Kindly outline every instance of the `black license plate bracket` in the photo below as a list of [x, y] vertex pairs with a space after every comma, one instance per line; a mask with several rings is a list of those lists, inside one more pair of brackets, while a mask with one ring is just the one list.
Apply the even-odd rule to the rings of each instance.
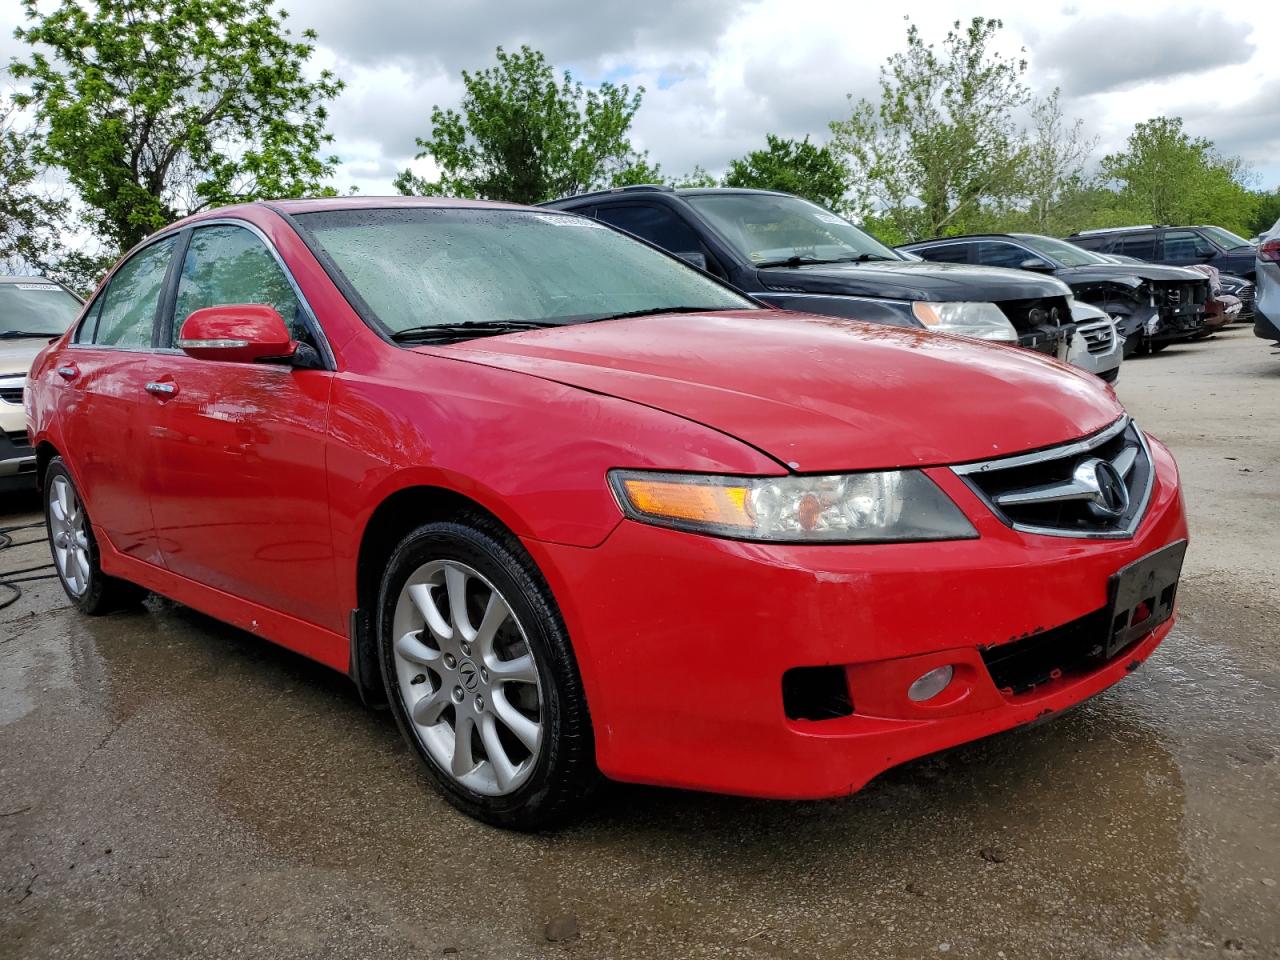
[[1179, 540], [1120, 569], [1109, 579], [1109, 625], [1103, 656], [1108, 659], [1151, 632], [1172, 617], [1181, 570], [1187, 546], [1187, 540]]

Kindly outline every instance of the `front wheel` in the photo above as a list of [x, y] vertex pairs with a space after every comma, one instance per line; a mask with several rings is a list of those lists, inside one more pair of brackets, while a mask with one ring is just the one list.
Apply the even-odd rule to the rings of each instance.
[[98, 546], [82, 500], [64, 461], [56, 456], [45, 471], [44, 496], [46, 528], [55, 567], [64, 590], [71, 601], [81, 612], [92, 615], [106, 613], [141, 602], [147, 591], [131, 583], [107, 575], [101, 570]]
[[597, 779], [590, 719], [576, 662], [553, 597], [518, 541], [491, 522], [479, 517], [463, 522], [433, 522], [417, 528], [402, 541], [389, 562], [380, 588], [378, 644], [388, 699], [401, 731], [442, 793], [465, 813], [495, 825], [519, 829], [539, 829], [568, 818], [581, 806]]

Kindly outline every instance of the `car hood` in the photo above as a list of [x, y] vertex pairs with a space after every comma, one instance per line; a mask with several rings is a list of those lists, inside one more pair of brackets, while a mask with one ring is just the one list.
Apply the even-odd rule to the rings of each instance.
[[887, 298], [901, 300], [954, 301], [1000, 301], [1049, 297], [1066, 295], [1060, 283], [1049, 277], [1021, 270], [920, 261], [872, 261], [864, 263], [854, 263], [759, 269], [757, 278], [765, 287], [774, 289]]
[[0, 340], [0, 376], [12, 376], [29, 373], [32, 363], [41, 350], [45, 348], [57, 335], [50, 335], [42, 338], [26, 338], [18, 340]]
[[1113, 393], [1095, 378], [1028, 351], [926, 332], [803, 314], [764, 310], [651, 316], [585, 324], [479, 339], [419, 351], [520, 372], [660, 409], [736, 437], [798, 471], [833, 471], [947, 464], [991, 458], [1069, 441], [1101, 429], [1123, 413]]
[[1059, 278], [1070, 285], [1112, 280], [1138, 287], [1143, 281], [1177, 282], [1182, 283], [1204, 280], [1205, 276], [1201, 273], [1183, 268], [1153, 264], [1093, 264], [1082, 266], [1061, 268], [1056, 272]]

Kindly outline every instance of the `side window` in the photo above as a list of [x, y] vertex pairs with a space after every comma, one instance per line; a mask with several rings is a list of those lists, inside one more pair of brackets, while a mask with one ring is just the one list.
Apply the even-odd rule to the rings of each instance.
[[1189, 260], [1204, 256], [1213, 256], [1217, 251], [1211, 242], [1194, 231], [1188, 230], [1170, 230], [1165, 233], [1164, 242], [1164, 259], [1170, 259]]
[[105, 296], [105, 291], [96, 298], [86, 312], [72, 338], [72, 342], [82, 344], [92, 344], [95, 331]]
[[950, 243], [928, 248], [918, 249], [911, 251], [928, 261], [946, 263], [968, 263], [971, 244], [963, 243]]
[[629, 204], [597, 207], [597, 219], [610, 224], [650, 242], [674, 254], [705, 252], [698, 236], [688, 224], [671, 211], [652, 205]]
[[178, 285], [173, 319], [164, 346], [172, 347], [178, 338], [183, 322], [195, 311], [206, 307], [239, 304], [262, 304], [274, 307], [285, 322], [293, 339], [316, 347], [315, 341], [306, 325], [304, 311], [287, 277], [271, 253], [257, 236], [247, 229], [232, 224], [196, 228], [193, 233], [183, 263]]
[[141, 250], [117, 270], [100, 300], [100, 306], [95, 303], [93, 329], [82, 328], [80, 342], [90, 342], [96, 345], [118, 347], [150, 347], [157, 312], [176, 239], [170, 236]]
[[1115, 246], [1112, 252], [1136, 258], [1142, 260], [1153, 260], [1156, 255], [1155, 251], [1156, 243], [1154, 234], [1136, 234], [1122, 237]]
[[985, 241], [977, 244], [978, 251], [977, 262], [983, 265], [1018, 269], [1024, 261], [1031, 259], [1044, 261], [1042, 258], [1014, 244], [996, 241]]

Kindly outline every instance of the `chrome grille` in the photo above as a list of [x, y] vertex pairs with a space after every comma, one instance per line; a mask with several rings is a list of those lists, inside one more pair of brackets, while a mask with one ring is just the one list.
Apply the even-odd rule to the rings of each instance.
[[1080, 327], [1078, 331], [1086, 343], [1087, 351], [1091, 354], [1102, 354], [1112, 350], [1115, 338], [1115, 327], [1109, 323], [1102, 323], [1095, 326], [1085, 327]]
[[6, 387], [0, 388], [0, 401], [12, 404], [22, 404], [24, 391], [22, 386], [16, 387]]
[[1110, 426], [1086, 439], [1036, 452], [952, 468], [1003, 522], [1022, 532], [1071, 537], [1102, 538], [1130, 538], [1145, 514], [1153, 483], [1154, 467], [1144, 436], [1128, 417], [1123, 417]]

